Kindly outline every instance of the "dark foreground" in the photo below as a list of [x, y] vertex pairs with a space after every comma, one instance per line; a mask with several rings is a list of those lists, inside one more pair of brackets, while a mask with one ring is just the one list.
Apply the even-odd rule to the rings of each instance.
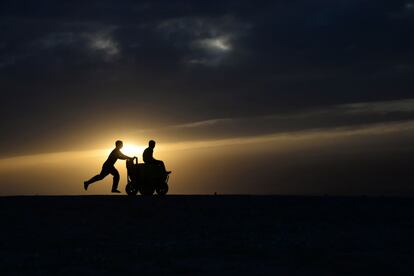
[[15, 274], [59, 275], [134, 273], [147, 273], [189, 275], [209, 274], [282, 275], [414, 275], [414, 200], [391, 198], [281, 197], [275, 196], [170, 196], [163, 198], [130, 198], [126, 196], [93, 196], [89, 197], [18, 197], [0, 198], [1, 231], [0, 250], [0, 275]]

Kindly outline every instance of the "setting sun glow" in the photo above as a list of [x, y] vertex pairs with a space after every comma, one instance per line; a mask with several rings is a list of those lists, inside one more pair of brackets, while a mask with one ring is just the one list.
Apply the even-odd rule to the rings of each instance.
[[124, 144], [123, 149], [122, 147], [121, 152], [125, 154], [126, 155], [133, 157], [134, 156], [141, 156], [143, 151], [145, 150], [145, 148], [144, 146], [140, 146], [132, 144]]

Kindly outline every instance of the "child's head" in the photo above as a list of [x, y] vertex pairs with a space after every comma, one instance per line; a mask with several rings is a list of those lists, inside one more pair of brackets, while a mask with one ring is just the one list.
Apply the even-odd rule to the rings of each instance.
[[121, 140], [117, 140], [115, 143], [117, 149], [121, 149], [123, 146], [123, 142]]

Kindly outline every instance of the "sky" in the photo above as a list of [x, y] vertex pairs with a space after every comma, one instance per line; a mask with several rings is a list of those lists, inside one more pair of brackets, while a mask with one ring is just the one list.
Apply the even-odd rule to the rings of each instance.
[[[171, 194], [210, 194], [214, 193], [326, 195], [414, 195], [412, 170], [414, 155], [414, 1], [343, 0], [251, 1], [238, 0], [204, 1], [113, 1], [5, 1], [0, 1], [0, 134], [0, 195], [41, 194], [104, 194], [110, 191], [111, 177], [95, 184], [86, 193], [82, 189], [83, 181], [97, 173], [116, 140], [121, 138], [127, 146], [126, 153], [140, 157], [149, 139], [158, 141], [155, 156], [164, 160], [173, 173], [171, 177]], [[117, 167], [121, 173], [121, 190], [125, 185], [125, 163], [118, 160]]]

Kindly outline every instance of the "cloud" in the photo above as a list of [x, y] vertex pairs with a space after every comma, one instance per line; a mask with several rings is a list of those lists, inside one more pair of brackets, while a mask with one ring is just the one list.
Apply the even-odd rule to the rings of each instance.
[[[114, 26], [107, 26], [99, 24], [64, 24], [58, 31], [50, 32], [30, 42], [27, 47], [21, 49], [31, 53], [31, 55], [24, 55], [24, 57], [44, 56], [45, 54], [49, 53], [58, 59], [63, 58], [70, 52], [76, 53], [77, 57], [84, 57], [75, 62], [89, 62], [91, 58], [97, 61], [100, 60], [106, 62], [110, 62], [121, 56], [121, 51], [119, 42], [115, 40], [113, 34], [116, 29]], [[73, 62], [72, 58], [71, 60], [67, 60], [67, 62]], [[33, 47], [37, 51], [33, 52]]]
[[[314, 139], [327, 139], [339, 137], [367, 136], [391, 134], [401, 132], [410, 132], [414, 131], [414, 120], [404, 122], [397, 122], [381, 123], [349, 127], [334, 127], [330, 129], [315, 129], [291, 132], [274, 133], [244, 137], [237, 137], [186, 141], [182, 142], [164, 143], [161, 147], [163, 151], [176, 151], [193, 149], [210, 148], [228, 146], [266, 143], [269, 142], [296, 141]], [[31, 166], [45, 164], [52, 164], [66, 160], [77, 159], [98, 158], [104, 158], [110, 149], [92, 149], [94, 150], [66, 152], [57, 152], [27, 155], [16, 156], [4, 158], [0, 158], [0, 170], [7, 170], [16, 166], [16, 162], [27, 166]]]
[[211, 66], [220, 65], [225, 59], [234, 50], [240, 47], [238, 39], [242, 36], [246, 35], [251, 27], [251, 24], [239, 20], [231, 16], [216, 17], [218, 18], [198, 17], [183, 17], [171, 19], [163, 21], [157, 26], [157, 30], [168, 40], [173, 42], [174, 47], [180, 48], [182, 50], [186, 51], [184, 61], [189, 64], [197, 64]]
[[230, 51], [232, 47], [228, 38], [226, 37], [217, 37], [215, 38], [204, 39], [199, 41], [198, 40], [199, 47], [203, 48], [207, 50], [217, 52], [215, 51], [222, 52]]
[[390, 17], [394, 19], [407, 19], [411, 17], [414, 13], [414, 2], [410, 1], [408, 1], [408, 2], [400, 4], [400, 8], [397, 10], [390, 13]]
[[410, 11], [414, 11], [414, 2], [408, 2], [407, 4], [406, 2], [405, 9]]
[[403, 100], [347, 104], [316, 108], [311, 109], [259, 116], [216, 118], [206, 120], [168, 126], [164, 128], [141, 130], [139, 131], [140, 135], [144, 135], [150, 137], [167, 137], [171, 140], [188, 140], [201, 139], [206, 136], [210, 139], [219, 138], [244, 137], [257, 136], [282, 133], [290, 133], [323, 129], [327, 130], [341, 128], [363, 128], [374, 125], [381, 124], [399, 122], [414, 121], [414, 99]]
[[71, 31], [63, 31], [61, 32], [56, 32], [48, 34], [44, 37], [34, 42], [35, 45], [41, 48], [46, 49], [51, 49], [62, 46], [68, 46], [79, 43], [82, 41], [82, 35]]
[[[400, 120], [410, 117], [409, 112], [365, 114], [363, 110], [349, 107], [341, 113], [331, 106], [347, 102], [411, 98], [414, 84], [412, 80], [413, 49], [412, 21], [393, 21], [386, 15], [411, 8], [412, 1], [383, 2], [373, 1], [267, 1], [259, 5], [250, 1], [152, 1], [116, 3], [116, 1], [92, 1], [90, 5], [75, 3], [63, 6], [51, 0], [27, 9], [14, 5], [1, 9], [0, 25], [2, 32], [0, 47], [0, 83], [4, 102], [0, 122], [4, 129], [14, 129], [1, 136], [5, 146], [0, 151], [11, 153], [29, 150], [43, 150], [43, 141], [49, 131], [54, 135], [54, 147], [75, 147], [65, 132], [89, 129], [84, 118], [88, 118], [98, 131], [105, 132], [107, 120], [120, 120], [119, 128], [128, 131], [139, 126], [158, 127], [162, 124], [176, 125], [207, 120], [212, 124], [182, 130], [162, 130], [164, 134], [195, 136], [205, 132], [207, 136], [230, 136], [233, 129], [237, 135], [251, 135], [316, 127], [333, 127], [338, 117], [338, 125], [354, 125], [370, 122]], [[273, 118], [254, 118], [266, 113]], [[31, 136], [31, 144], [20, 137]], [[332, 105], [316, 110], [315, 105]], [[223, 122], [214, 118], [230, 118]], [[77, 142], [83, 142], [80, 134]]]
[[[368, 102], [347, 104], [330, 106], [330, 107], [317, 108], [304, 111], [295, 112], [284, 114], [277, 114], [264, 116], [231, 118], [225, 118], [213, 119], [177, 125], [171, 126], [173, 128], [194, 128], [210, 126], [222, 124], [234, 123], [240, 121], [246, 122], [251, 120], [255, 121], [278, 120], [286, 120], [312, 118], [316, 119], [316, 117], [323, 116], [330, 117], [347, 116], [351, 117], [364, 115], [371, 116], [380, 116], [381, 119], [385, 115], [398, 113], [411, 115], [414, 120], [414, 99], [404, 99], [402, 100], [374, 102]], [[319, 120], [315, 120], [315, 123], [320, 122]]]
[[316, 129], [291, 132], [275, 133], [264, 135], [241, 137], [237, 137], [213, 140], [215, 139], [187, 142], [182, 142], [171, 144], [166, 144], [163, 148], [167, 150], [180, 150], [226, 146], [234, 145], [257, 144], [275, 141], [282, 141], [302, 140], [320, 138], [348, 137], [352, 136], [367, 135], [379, 135], [393, 133], [397, 133], [403, 131], [414, 131], [414, 120], [404, 122], [381, 123], [351, 127], [334, 127], [330, 129]]
[[209, 66], [215, 66], [220, 65], [225, 58], [233, 49], [232, 42], [230, 38], [225, 36], [216, 37], [197, 40], [192, 43], [192, 47], [194, 51], [199, 53], [187, 60], [189, 64], [199, 64]]
[[392, 113], [414, 113], [414, 99], [405, 99], [403, 100], [386, 101], [378, 102], [358, 103], [342, 105], [337, 106], [337, 108], [342, 109], [346, 112], [356, 114], [371, 114], [386, 115]]
[[88, 34], [86, 36], [87, 38], [89, 43], [88, 43], [91, 49], [102, 53], [106, 61], [110, 61], [119, 56], [120, 54], [120, 50], [119, 43], [117, 43], [114, 39], [111, 34], [111, 31], [101, 31], [96, 33]]

